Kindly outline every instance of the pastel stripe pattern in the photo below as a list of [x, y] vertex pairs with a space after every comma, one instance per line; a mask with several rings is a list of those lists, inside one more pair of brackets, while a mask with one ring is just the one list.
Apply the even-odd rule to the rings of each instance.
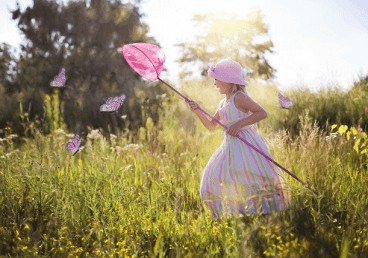
[[[241, 214], [245, 215], [254, 214], [268, 214], [274, 211], [280, 211], [286, 209], [290, 201], [290, 191], [288, 188], [282, 171], [257, 152], [240, 140], [225, 133], [224, 141], [211, 157], [204, 170], [201, 182], [200, 191], [200, 195], [202, 199], [211, 212], [213, 217], [217, 218], [227, 214]], [[224, 99], [220, 104], [219, 109], [220, 119], [223, 124], [229, 126], [239, 120], [247, 117], [251, 113], [245, 113], [240, 111], [235, 107], [234, 98], [236, 94], [247, 94], [243, 91], [238, 91], [230, 97], [227, 103]], [[258, 134], [256, 125], [245, 126], [240, 132], [240, 135], [253, 145], [272, 158], [270, 153], [262, 137]]]

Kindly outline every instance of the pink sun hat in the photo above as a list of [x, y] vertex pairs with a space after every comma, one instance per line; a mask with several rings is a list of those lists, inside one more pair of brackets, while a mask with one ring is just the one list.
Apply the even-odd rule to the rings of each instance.
[[224, 82], [238, 84], [238, 85], [247, 86], [248, 82], [244, 81], [243, 76], [242, 68], [240, 64], [237, 62], [230, 59], [224, 59], [219, 62], [215, 65], [211, 65], [209, 69], [208, 70], [208, 75], [213, 78]]

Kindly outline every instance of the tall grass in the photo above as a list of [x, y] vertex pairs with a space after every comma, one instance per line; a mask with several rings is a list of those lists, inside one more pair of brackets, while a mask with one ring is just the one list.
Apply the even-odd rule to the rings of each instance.
[[[293, 180], [289, 179], [293, 194], [293, 204], [288, 210], [267, 216], [231, 217], [213, 221], [200, 199], [198, 190], [202, 171], [208, 159], [222, 141], [222, 131], [208, 132], [194, 118], [182, 100], [167, 107], [156, 126], [149, 118], [138, 134], [127, 132], [120, 135], [104, 135], [95, 129], [83, 136], [83, 149], [74, 156], [67, 152], [64, 145], [72, 136], [61, 130], [57, 130], [46, 136], [36, 133], [33, 139], [25, 139], [21, 147], [16, 147], [13, 135], [7, 135], [0, 143], [0, 255], [7, 257], [164, 257], [368, 257], [368, 234], [366, 219], [368, 203], [366, 155], [354, 151], [354, 139], [341, 134], [330, 136], [320, 130], [308, 116], [299, 117], [300, 131], [297, 137], [291, 137], [287, 131], [272, 132], [261, 129], [276, 160], [294, 172], [320, 193], [315, 195]], [[211, 112], [217, 105], [202, 104]], [[194, 93], [188, 88], [184, 88], [190, 94]], [[200, 101], [207, 101], [201, 94]]]

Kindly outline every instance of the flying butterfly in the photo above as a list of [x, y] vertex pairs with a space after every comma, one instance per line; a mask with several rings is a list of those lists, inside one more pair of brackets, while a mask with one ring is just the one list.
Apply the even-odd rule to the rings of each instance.
[[67, 147], [66, 145], [67, 150], [71, 151], [72, 155], [75, 155], [79, 150], [81, 143], [81, 138], [77, 133], [74, 138], [67, 143]]
[[56, 87], [60, 88], [61, 87], [65, 87], [66, 78], [65, 73], [65, 68], [61, 68], [61, 70], [59, 72], [54, 78], [51, 82], [50, 85], [52, 87]]
[[108, 98], [104, 104], [100, 106], [100, 112], [113, 112], [118, 110], [123, 103], [126, 97], [124, 94], [120, 96], [112, 97]]
[[287, 109], [293, 106], [294, 104], [292, 100], [285, 96], [280, 93], [278, 93], [279, 103], [281, 107], [282, 108]]

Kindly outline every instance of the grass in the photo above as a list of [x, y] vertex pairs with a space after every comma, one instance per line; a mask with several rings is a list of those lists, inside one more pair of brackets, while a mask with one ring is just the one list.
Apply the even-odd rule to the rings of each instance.
[[209, 132], [196, 122], [182, 101], [160, 117], [160, 124], [155, 125], [148, 119], [145, 127], [141, 128], [137, 136], [129, 132], [118, 135], [103, 135], [96, 129], [83, 136], [83, 149], [73, 157], [65, 149], [65, 144], [72, 136], [61, 130], [57, 130], [46, 136], [36, 132], [33, 138], [25, 139], [20, 147], [15, 144], [16, 138], [10, 134], [0, 142], [0, 256], [8, 257], [244, 257], [368, 257], [368, 232], [366, 221], [368, 202], [367, 193], [367, 156], [354, 151], [354, 139], [341, 134], [334, 137], [328, 137], [306, 117], [300, 117], [300, 130], [298, 138], [292, 137], [285, 131], [273, 132], [268, 129], [262, 131], [276, 160], [295, 173], [320, 193], [315, 195], [292, 179], [288, 177], [293, 193], [293, 204], [288, 210], [268, 216], [228, 217], [221, 220], [212, 220], [199, 197], [199, 184], [202, 171], [212, 153], [222, 142], [222, 131]]

